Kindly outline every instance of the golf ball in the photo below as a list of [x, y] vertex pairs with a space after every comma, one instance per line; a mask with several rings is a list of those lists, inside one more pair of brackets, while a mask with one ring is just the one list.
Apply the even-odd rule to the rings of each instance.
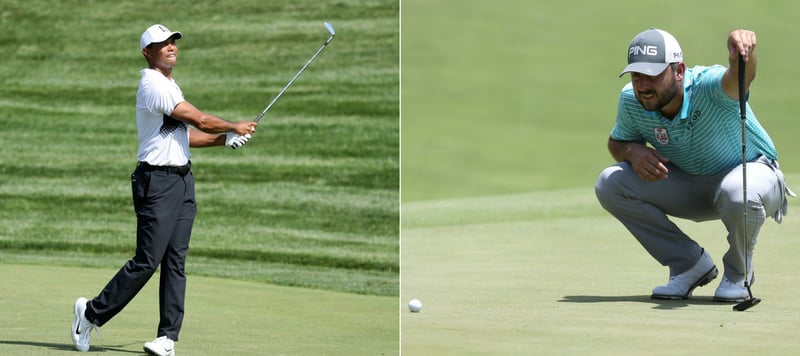
[[420, 300], [416, 299], [413, 299], [409, 301], [408, 306], [409, 310], [414, 313], [420, 312], [422, 308], [422, 304]]

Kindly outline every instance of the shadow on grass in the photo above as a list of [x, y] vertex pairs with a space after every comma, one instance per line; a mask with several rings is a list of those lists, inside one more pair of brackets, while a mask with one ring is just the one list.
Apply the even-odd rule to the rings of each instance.
[[710, 305], [729, 306], [736, 303], [715, 302], [711, 297], [694, 297], [684, 300], [671, 300], [653, 299], [648, 295], [616, 296], [599, 296], [580, 295], [576, 296], [564, 296], [559, 302], [587, 304], [598, 303], [612, 303], [619, 302], [638, 303], [655, 304], [654, 309], [663, 309], [667, 310], [687, 307], [691, 305]]
[[[76, 351], [72, 344], [39, 342], [25, 341], [0, 340], [0, 345], [27, 346], [41, 348], [47, 348], [58, 351]], [[143, 351], [134, 351], [121, 348], [130, 346], [131, 344], [126, 345], [100, 346], [91, 346], [90, 352], [115, 352], [139, 354], [143, 354]]]

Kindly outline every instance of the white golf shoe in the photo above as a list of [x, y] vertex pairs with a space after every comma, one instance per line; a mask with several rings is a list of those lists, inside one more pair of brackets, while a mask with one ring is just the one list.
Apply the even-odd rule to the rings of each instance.
[[99, 336], [99, 328], [87, 320], [85, 316], [86, 305], [88, 300], [82, 297], [77, 299], [74, 305], [74, 319], [72, 325], [71, 333], [73, 344], [78, 351], [87, 352], [90, 347], [90, 337], [93, 329], [97, 328]]
[[671, 276], [667, 284], [655, 287], [652, 292], [651, 298], [656, 299], [686, 299], [690, 298], [694, 289], [699, 286], [704, 286], [718, 276], [718, 269], [714, 264], [712, 258], [703, 250], [700, 258], [692, 268], [685, 272], [675, 276]]
[[[750, 294], [744, 284], [744, 279], [737, 282], [732, 282], [726, 277], [723, 278], [715, 292], [713, 299], [714, 301], [723, 302], [741, 302], [750, 298]], [[752, 286], [754, 282], [754, 273], [751, 272], [750, 277], [750, 286]]]
[[161, 336], [150, 342], [146, 342], [144, 345], [144, 351], [150, 355], [163, 356], [175, 356], [174, 345], [174, 341], [170, 339], [166, 336]]

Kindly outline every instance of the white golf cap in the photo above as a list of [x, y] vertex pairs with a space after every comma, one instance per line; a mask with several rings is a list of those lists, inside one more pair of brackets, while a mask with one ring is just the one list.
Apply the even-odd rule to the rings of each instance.
[[665, 31], [653, 27], [638, 34], [631, 42], [628, 49], [628, 64], [620, 75], [620, 77], [626, 73], [631, 72], [641, 73], [650, 76], [656, 76], [663, 72], [669, 64], [682, 62], [683, 58], [682, 51], [676, 39], [672, 35]]
[[143, 49], [149, 45], [153, 43], [159, 43], [165, 41], [171, 37], [176, 36], [176, 40], [182, 38], [181, 32], [174, 31], [176, 32], [171, 31], [166, 27], [160, 24], [156, 24], [149, 27], [142, 35], [140, 41], [141, 49]]

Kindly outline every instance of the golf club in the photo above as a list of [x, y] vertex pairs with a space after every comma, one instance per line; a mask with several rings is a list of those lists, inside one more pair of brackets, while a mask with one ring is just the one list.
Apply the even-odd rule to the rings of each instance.
[[255, 118], [254, 122], [259, 122], [264, 116], [271, 107], [278, 99], [293, 83], [300, 75], [310, 64], [322, 51], [334, 38], [335, 32], [333, 27], [330, 23], [326, 22], [323, 24], [330, 34], [330, 36], [324, 43], [305, 64], [294, 76], [286, 85], [274, 98], [260, 114]]
[[744, 284], [748, 292], [749, 298], [733, 306], [733, 311], [744, 311], [760, 303], [761, 299], [754, 297], [752, 293], [749, 278], [749, 265], [747, 256], [749, 248], [749, 242], [747, 234], [747, 203], [748, 199], [747, 194], [746, 166], [747, 162], [746, 155], [746, 119], [745, 78], [745, 63], [742, 55], [740, 54], [738, 60], [738, 84], [741, 125], [742, 147], [743, 202], [743, 220], [745, 275]]

